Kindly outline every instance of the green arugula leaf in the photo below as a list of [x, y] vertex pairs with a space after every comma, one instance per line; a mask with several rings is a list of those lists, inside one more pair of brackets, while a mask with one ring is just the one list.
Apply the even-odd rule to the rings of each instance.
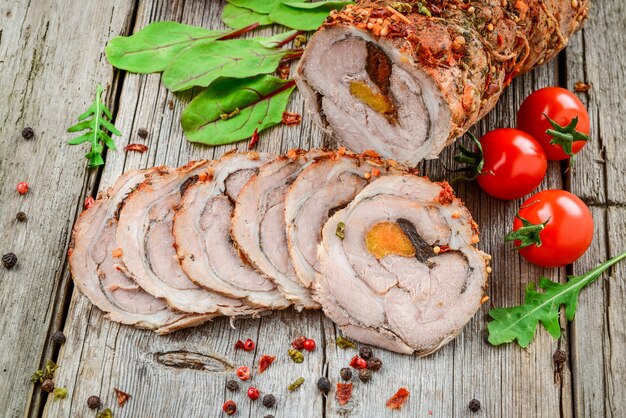
[[112, 39], [105, 48], [107, 58], [113, 67], [136, 73], [149, 73], [163, 71], [176, 55], [185, 48], [196, 43], [214, 40], [228, 33], [228, 31], [216, 30], [209, 30], [176, 22], [164, 21], [150, 23], [138, 32], [128, 37], [119, 36]]
[[587, 273], [579, 276], [568, 276], [568, 280], [565, 284], [556, 283], [546, 278], [540, 278], [539, 287], [543, 292], [537, 291], [533, 282], [527, 286], [524, 305], [505, 308], [495, 308], [490, 310], [489, 314], [493, 320], [488, 325], [489, 336], [488, 340], [493, 346], [511, 342], [516, 340], [521, 347], [526, 348], [532, 340], [539, 321], [546, 329], [553, 338], [559, 338], [561, 333], [559, 321], [559, 311], [561, 304], [566, 306], [565, 314], [569, 322], [573, 320], [576, 312], [579, 294], [581, 289], [593, 282], [613, 265], [626, 258], [626, 252], [616, 256]]
[[222, 14], [222, 21], [231, 28], [235, 29], [239, 29], [258, 22], [261, 26], [273, 23], [268, 14], [258, 13], [250, 9], [237, 6], [233, 4], [227, 3], [224, 7]]
[[249, 9], [261, 14], [269, 14], [277, 4], [283, 3], [288, 0], [226, 0], [231, 4], [243, 8]]
[[111, 112], [102, 101], [101, 96], [104, 90], [101, 85], [98, 85], [96, 91], [96, 98], [87, 111], [78, 117], [79, 122], [67, 129], [67, 132], [79, 132], [87, 129], [87, 132], [67, 142], [71, 145], [77, 145], [86, 142], [91, 142], [91, 150], [85, 156], [89, 162], [89, 169], [105, 163], [101, 155], [105, 146], [113, 150], [117, 149], [116, 148], [115, 142], [107, 132], [120, 136], [123, 134], [108, 120], [112, 118]]
[[219, 77], [244, 78], [275, 71], [280, 61], [289, 51], [284, 49], [266, 48], [261, 42], [269, 42], [268, 38], [257, 38], [255, 39], [237, 39], [225, 41], [200, 43], [191, 46], [178, 54], [175, 60], [168, 65], [163, 73], [162, 80], [164, 85], [171, 91], [179, 91], [188, 89], [194, 86], [208, 86]]
[[309, 31], [319, 28], [332, 10], [338, 10], [349, 4], [355, 4], [351, 1], [323, 1], [314, 3], [298, 2], [276, 3], [269, 15], [270, 19], [275, 22], [294, 29]]
[[189, 141], [213, 145], [228, 144], [249, 138], [254, 133], [255, 129], [259, 131], [280, 123], [291, 93], [295, 87], [295, 82], [291, 80], [283, 80], [269, 75], [262, 75], [245, 79], [221, 78], [216, 81], [207, 89], [194, 98], [183, 112], [181, 119], [184, 132]]

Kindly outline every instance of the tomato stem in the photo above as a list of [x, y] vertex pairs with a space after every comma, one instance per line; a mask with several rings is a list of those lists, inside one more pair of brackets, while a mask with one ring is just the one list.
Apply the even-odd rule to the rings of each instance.
[[467, 132], [467, 134], [475, 145], [477, 151], [471, 151], [463, 145], [459, 143], [460, 154], [454, 156], [454, 160], [459, 163], [465, 165], [464, 167], [451, 171], [458, 172], [465, 172], [470, 176], [458, 176], [452, 179], [451, 184], [458, 180], [471, 181], [475, 180], [480, 175], [489, 174], [483, 171], [484, 162], [482, 146], [480, 142], [471, 132]]
[[539, 248], [542, 244], [542, 242], [540, 234], [550, 220], [550, 216], [544, 223], [534, 224], [522, 217], [517, 212], [516, 216], [522, 223], [522, 227], [516, 230], [511, 232], [504, 237], [504, 241], [519, 241], [519, 244], [516, 244], [516, 249], [519, 250], [534, 245]]
[[554, 128], [546, 130], [546, 133], [552, 137], [550, 144], [556, 145], [560, 145], [564, 152], [574, 160], [573, 147], [573, 142], [580, 141], [588, 141], [589, 139], [588, 135], [581, 133], [575, 129], [578, 123], [578, 116], [571, 119], [570, 123], [564, 126], [560, 125], [550, 118], [544, 113], [544, 115], [552, 126]]

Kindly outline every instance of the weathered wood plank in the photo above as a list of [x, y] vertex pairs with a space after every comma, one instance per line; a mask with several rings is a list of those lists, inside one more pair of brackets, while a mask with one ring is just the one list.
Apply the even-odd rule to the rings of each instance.
[[[623, 178], [626, 168], [624, 163], [623, 140], [626, 130], [623, 123], [626, 110], [624, 91], [614, 88], [625, 83], [626, 60], [626, 23], [623, 18], [626, 9], [623, 2], [605, 2], [594, 5], [589, 20], [581, 33], [576, 35], [567, 51], [567, 87], [572, 90], [576, 81], [592, 83], [591, 91], [577, 94], [587, 106], [591, 117], [591, 139], [577, 158], [576, 169], [569, 177], [571, 190], [591, 206], [596, 226], [594, 240], [590, 249], [573, 267], [573, 274], [581, 274], [624, 249], [623, 239], [626, 210], [624, 206], [626, 194]], [[623, 416], [625, 376], [623, 360], [626, 355], [623, 322], [626, 312], [624, 304], [624, 266], [618, 266], [611, 279], [601, 278], [582, 292], [575, 321], [571, 325], [571, 363], [574, 385], [574, 401], [578, 417]]]
[[[126, 1], [112, 0], [102, 4], [95, 2], [66, 1], [61, 7], [57, 1], [4, 1], [0, 6], [0, 90], [3, 102], [0, 111], [0, 220], [3, 237], [0, 247], [0, 253], [14, 252], [18, 257], [18, 265], [9, 271], [2, 268], [0, 283], [0, 380], [0, 416], [14, 417], [38, 413], [40, 391], [34, 391], [28, 377], [53, 353], [47, 338], [58, 328], [63, 314], [62, 304], [67, 284], [63, 271], [70, 231], [81, 196], [91, 180], [89, 172], [85, 170], [84, 147], [68, 147], [66, 130], [91, 101], [97, 83], [109, 84], [113, 81], [111, 68], [104, 63], [101, 46], [111, 33], [123, 32], [132, 4]], [[30, 182], [31, 191], [22, 197], [16, 193], [15, 186], [20, 180]], [[30, 125], [35, 133], [35, 138], [29, 141], [22, 139], [20, 131]], [[28, 217], [28, 222], [18, 223], [15, 219], [17, 211], [24, 211]]]

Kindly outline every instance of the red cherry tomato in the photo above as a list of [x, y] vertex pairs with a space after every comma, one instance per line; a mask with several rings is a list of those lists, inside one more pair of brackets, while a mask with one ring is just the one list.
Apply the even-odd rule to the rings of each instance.
[[250, 367], [246, 366], [241, 366], [236, 370], [236, 374], [239, 379], [243, 381], [249, 380], [250, 376]]
[[489, 132], [480, 139], [483, 152], [484, 163], [481, 174], [477, 178], [478, 183], [485, 192], [498, 199], [511, 200], [525, 196], [539, 186], [546, 173], [547, 167], [547, 159], [539, 143], [527, 133], [516, 129], [502, 128]]
[[21, 195], [23, 195], [27, 193], [29, 189], [29, 186], [27, 182], [19, 182], [16, 187], [16, 191]]
[[[543, 147], [548, 160], [563, 160], [571, 157], [564, 152], [562, 145], [551, 144], [553, 137], [545, 132], [553, 128], [546, 116], [564, 128], [571, 123], [574, 118], [578, 117], [578, 122], [574, 129], [578, 132], [589, 136], [590, 126], [589, 115], [584, 105], [577, 96], [565, 89], [558, 87], [547, 87], [536, 91], [526, 98], [519, 109], [517, 116], [517, 127], [533, 136]], [[577, 140], [572, 143], [572, 153], [576, 154], [583, 148], [587, 141]]]
[[[547, 190], [538, 193], [529, 198], [522, 206], [519, 211], [519, 216], [533, 225], [546, 224], [538, 233], [542, 245], [532, 244], [519, 250], [522, 256], [532, 263], [542, 267], [560, 267], [571, 263], [578, 259], [589, 247], [593, 238], [594, 224], [590, 211], [583, 201], [576, 196], [566, 191], [560, 190]], [[524, 226], [522, 220], [515, 218], [512, 230], [517, 231]], [[516, 240], [515, 245], [520, 247], [521, 241]]]
[[312, 339], [306, 339], [303, 343], [303, 348], [308, 351], [312, 351], [315, 350], [316, 346], [316, 344], [314, 340]]
[[260, 396], [260, 394], [257, 388], [255, 387], [250, 387], [247, 392], [247, 396], [252, 400], [257, 400]]

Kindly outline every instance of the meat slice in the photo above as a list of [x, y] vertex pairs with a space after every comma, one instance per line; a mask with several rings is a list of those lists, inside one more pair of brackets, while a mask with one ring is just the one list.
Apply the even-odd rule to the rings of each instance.
[[471, 6], [464, 0], [425, 2], [397, 2], [378, 0], [362, 0], [332, 15], [310, 40], [294, 77], [312, 115], [327, 132], [334, 134], [340, 143], [357, 152], [372, 149], [387, 158], [392, 158], [413, 166], [424, 158], [435, 158], [445, 146], [452, 142], [493, 108], [503, 90], [513, 78], [550, 59], [565, 46], [569, 37], [577, 30], [588, 13], [590, 1], [571, 2], [556, 0], [530, 0], [502, 2], [498, 0], [481, 0], [472, 2]]
[[243, 188], [237, 199], [231, 227], [231, 234], [238, 247], [258, 270], [272, 278], [286, 299], [292, 302], [297, 309], [320, 307], [312, 298], [309, 290], [301, 285], [290, 261], [285, 230], [285, 193], [298, 175], [318, 157], [324, 156], [324, 152], [317, 150], [306, 152], [292, 149], [287, 156], [277, 158], [273, 161], [261, 167], [258, 174], [249, 181]]
[[254, 316], [264, 311], [262, 308], [248, 306], [243, 300], [226, 297], [197, 285], [190, 280], [181, 268], [177, 257], [172, 229], [175, 210], [185, 189], [198, 180], [207, 176], [208, 161], [192, 162], [178, 169], [159, 167], [147, 175], [145, 181], [141, 184], [126, 198], [120, 211], [116, 237], [122, 262], [119, 267], [149, 293], [159, 298], [165, 299], [170, 306], [180, 311], [194, 313], [217, 313], [233, 317], [240, 316]]
[[416, 353], [421, 356], [430, 354], [455, 337], [480, 307], [486, 285], [488, 256], [475, 248], [478, 237], [477, 227], [461, 201], [453, 197], [447, 184], [440, 185], [412, 174], [384, 176], [364, 188], [346, 208], [335, 213], [326, 223], [322, 232], [322, 242], [318, 251], [320, 273], [315, 278], [315, 295], [327, 316], [339, 325], [347, 335], [359, 341], [402, 353]]
[[115, 184], [88, 209], [81, 214], [74, 227], [69, 253], [69, 264], [74, 282], [81, 292], [87, 296], [93, 304], [106, 313], [106, 317], [114, 321], [147, 329], [154, 330], [158, 333], [166, 333], [211, 319], [215, 315], [193, 315], [181, 313], [170, 309], [164, 300], [156, 298], [146, 292], [117, 268], [112, 253], [117, 247], [115, 236], [117, 221], [115, 217], [119, 205], [126, 195], [145, 179], [146, 170], [128, 172], [120, 177]]
[[285, 200], [285, 213], [287, 240], [292, 263], [302, 284], [307, 287], [311, 287], [317, 270], [317, 247], [321, 240], [322, 227], [334, 212], [345, 207], [371, 181], [388, 174], [406, 171], [406, 167], [384, 160], [374, 155], [359, 155], [341, 150], [318, 159], [300, 173], [287, 192]]
[[261, 154], [253, 160], [245, 154], [230, 153], [224, 156], [211, 166], [211, 176], [204, 181], [199, 181], [186, 189], [175, 215], [173, 231], [176, 243], [176, 247], [181, 266], [190, 279], [200, 285], [231, 297], [244, 298], [252, 304], [273, 309], [281, 309], [290, 306], [271, 280], [258, 272], [241, 257], [230, 237], [231, 216], [234, 209], [234, 203], [241, 189], [253, 175], [257, 173], [260, 166], [272, 160], [275, 156], [268, 154]]

